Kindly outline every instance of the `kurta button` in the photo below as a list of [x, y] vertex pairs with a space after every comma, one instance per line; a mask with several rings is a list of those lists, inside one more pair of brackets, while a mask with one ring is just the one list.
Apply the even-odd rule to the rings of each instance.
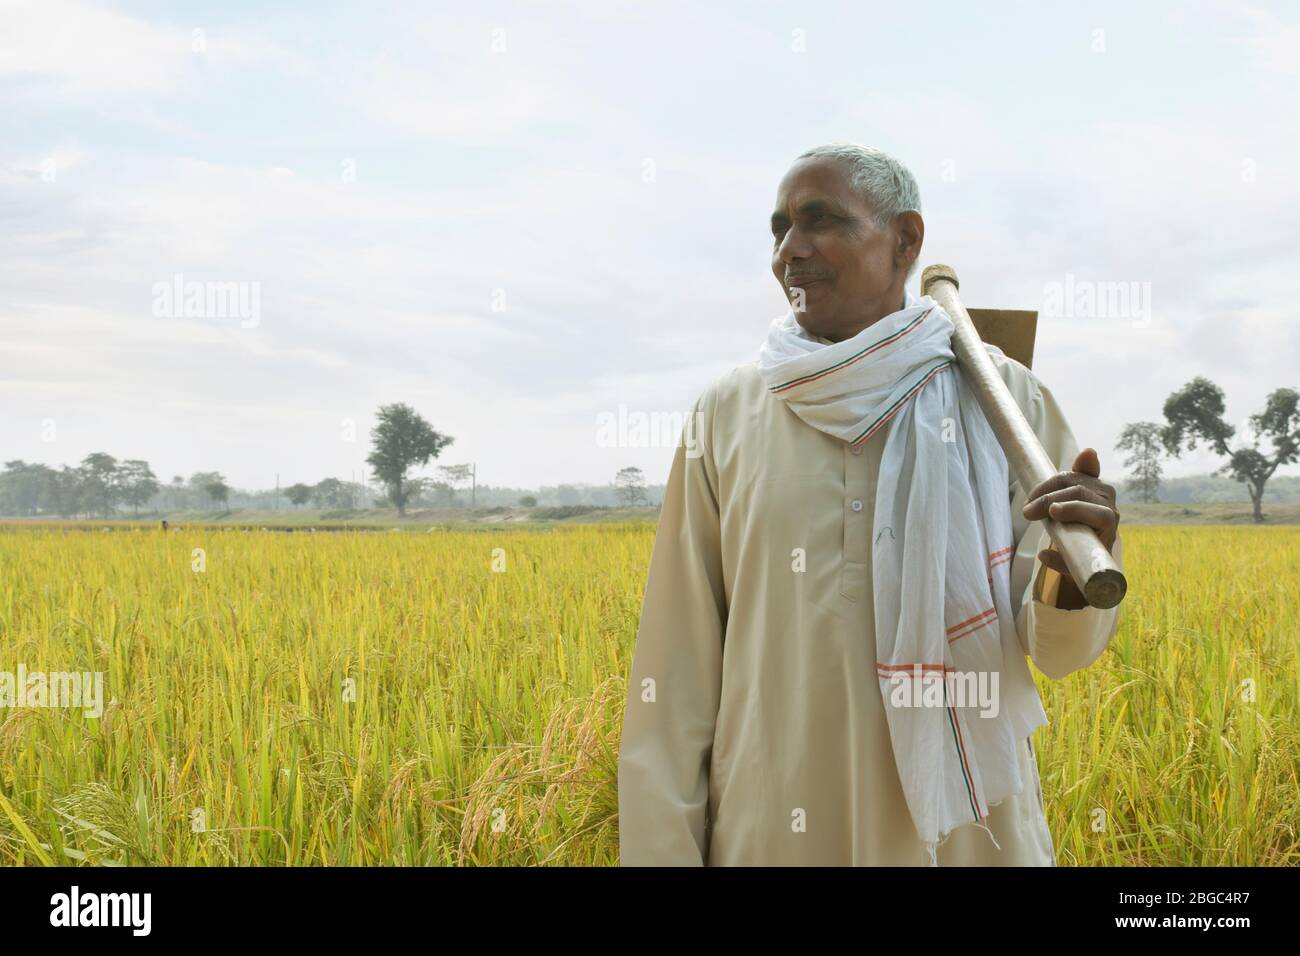
[[861, 446], [853, 446], [851, 449], [852, 454], [856, 456], [857, 455], [861, 455], [862, 451]]
[[851, 503], [851, 507], [853, 511], [857, 512], [861, 510], [863, 506], [861, 500], [855, 498]]

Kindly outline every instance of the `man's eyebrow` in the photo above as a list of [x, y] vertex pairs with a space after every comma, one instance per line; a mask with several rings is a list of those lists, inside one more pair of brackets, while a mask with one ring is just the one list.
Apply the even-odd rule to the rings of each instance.
[[[837, 206], [825, 200], [818, 199], [806, 202], [796, 210], [796, 214], [801, 216], [822, 213], [838, 213], [839, 210]], [[770, 220], [772, 229], [788, 221], [784, 213], [779, 211], [773, 213]]]

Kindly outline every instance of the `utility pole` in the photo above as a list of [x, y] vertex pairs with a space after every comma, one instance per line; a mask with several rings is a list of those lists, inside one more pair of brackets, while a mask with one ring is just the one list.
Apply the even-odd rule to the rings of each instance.
[[471, 464], [471, 476], [472, 480], [471, 497], [471, 507], [475, 507], [476, 483], [476, 464]]

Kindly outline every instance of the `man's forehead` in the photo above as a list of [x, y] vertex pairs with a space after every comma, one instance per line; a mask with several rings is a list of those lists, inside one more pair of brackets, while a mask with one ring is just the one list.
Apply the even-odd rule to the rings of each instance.
[[778, 187], [776, 204], [778, 213], [789, 209], [798, 209], [804, 206], [817, 203], [843, 208], [851, 201], [854, 195], [847, 175], [840, 165], [823, 160], [813, 162], [802, 161], [791, 168], [783, 178]]

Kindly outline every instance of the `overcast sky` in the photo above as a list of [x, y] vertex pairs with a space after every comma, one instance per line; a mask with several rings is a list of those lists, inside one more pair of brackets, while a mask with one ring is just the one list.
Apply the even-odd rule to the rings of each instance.
[[[1164, 398], [1198, 374], [1226, 389], [1229, 421], [1239, 425], [1278, 386], [1300, 387], [1300, 190], [1300, 20], [1292, 8], [1239, 3], [1134, 4], [584, 3], [397, 5], [0, 2], [0, 458], [74, 464], [91, 451], [149, 460], [161, 479], [214, 469], [246, 489], [361, 473], [376, 406], [407, 401], [454, 441], [439, 463], [476, 462], [480, 484], [608, 483], [620, 466], [639, 465], [651, 484], [665, 480], [672, 447], [603, 447], [599, 416], [681, 415], [714, 376], [754, 357], [772, 318], [786, 306], [770, 268], [769, 218], [778, 181], [798, 152], [833, 139], [876, 145], [897, 154], [918, 177], [927, 232], [922, 261], [953, 264], [967, 305], [1042, 310], [1054, 291], [1132, 282], [1150, 313], [1043, 315], [1033, 368], [1060, 399], [1080, 444], [1099, 448], [1104, 477], [1121, 475], [1113, 443], [1124, 422], [1159, 419]], [[161, 298], [179, 274], [182, 282], [239, 283], [247, 309], [190, 317]], [[1208, 471], [1220, 460], [1195, 453], [1167, 467], [1171, 476]]]

